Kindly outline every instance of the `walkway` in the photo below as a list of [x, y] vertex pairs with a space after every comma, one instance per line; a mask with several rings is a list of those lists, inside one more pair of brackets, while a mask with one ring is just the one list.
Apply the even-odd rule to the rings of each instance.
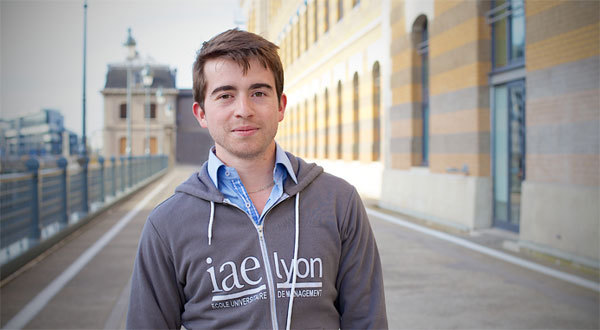
[[[599, 291], [518, 266], [431, 235], [427, 230], [417, 231], [403, 226], [398, 215], [371, 208], [369, 212], [383, 262], [389, 323], [391, 329], [447, 329], [451, 328], [508, 329], [554, 328], [559, 329], [586, 328], [599, 329]], [[13, 326], [38, 329], [112, 329], [123, 328], [126, 314], [130, 276], [137, 246], [137, 241], [146, 218], [153, 207], [172, 193], [176, 185], [189, 176], [193, 168], [180, 166], [125, 201], [110, 209], [41, 257], [3, 282], [0, 291], [0, 324], [5, 328], [9, 320]], [[587, 283], [596, 284], [597, 272], [587, 273], [577, 269], [561, 268], [561, 274], [573, 275]], [[486, 233], [476, 236], [458, 237], [467, 241], [491, 245]]]

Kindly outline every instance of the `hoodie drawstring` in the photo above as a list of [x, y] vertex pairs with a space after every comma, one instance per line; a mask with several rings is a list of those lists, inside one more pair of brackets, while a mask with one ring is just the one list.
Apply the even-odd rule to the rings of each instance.
[[294, 298], [295, 294], [295, 290], [297, 274], [297, 265], [299, 238], [299, 208], [300, 192], [298, 192], [296, 196], [295, 205], [295, 237], [294, 248], [293, 265], [292, 284], [290, 292], [290, 298], [288, 306], [287, 320], [286, 325], [286, 330], [289, 330], [291, 326], [291, 321], [293, 305]]
[[212, 234], [212, 230], [214, 218], [214, 202], [212, 201], [210, 201], [211, 208], [209, 221], [208, 230], [208, 244], [211, 245]]

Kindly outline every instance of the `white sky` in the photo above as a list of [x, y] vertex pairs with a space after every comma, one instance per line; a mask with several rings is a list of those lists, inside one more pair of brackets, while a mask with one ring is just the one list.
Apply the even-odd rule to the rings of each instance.
[[[82, 130], [83, 16], [83, 0], [0, 0], [0, 117], [9, 118], [47, 108], [58, 109], [65, 117], [65, 126], [79, 134]], [[236, 26], [235, 19], [243, 19], [237, 0], [88, 0], [87, 23], [87, 54], [86, 131], [89, 139], [100, 138], [103, 121], [103, 101], [100, 92], [105, 83], [108, 63], [122, 62], [126, 56], [126, 49], [122, 46], [127, 36], [127, 28], [131, 27], [140, 57], [150, 56], [157, 62], [177, 69], [177, 88], [190, 88], [192, 84], [191, 68], [196, 52], [204, 41], [222, 31]]]

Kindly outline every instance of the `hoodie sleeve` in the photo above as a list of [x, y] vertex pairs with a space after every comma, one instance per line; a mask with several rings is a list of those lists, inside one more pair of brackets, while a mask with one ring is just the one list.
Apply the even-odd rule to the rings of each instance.
[[360, 198], [354, 189], [349, 200], [340, 233], [342, 238], [342, 251], [337, 279], [338, 297], [336, 302], [340, 315], [340, 329], [388, 329], [387, 321], [382, 270], [378, 251], [365, 209]]
[[143, 229], [134, 266], [131, 285], [131, 290], [127, 320], [126, 329], [181, 329], [181, 317], [183, 306], [183, 294], [177, 280], [170, 251], [158, 233], [150, 218], [149, 218]]

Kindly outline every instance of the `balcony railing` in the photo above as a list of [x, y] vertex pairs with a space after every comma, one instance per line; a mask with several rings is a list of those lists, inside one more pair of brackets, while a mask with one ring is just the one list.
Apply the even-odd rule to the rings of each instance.
[[[155, 177], [165, 172], [168, 166], [168, 157], [163, 155], [125, 157], [105, 159], [100, 157], [94, 162], [88, 165], [86, 160], [69, 164], [65, 158], [58, 158], [55, 167], [40, 169], [40, 162], [35, 158], [30, 158], [25, 162], [29, 172], [5, 174], [0, 175], [0, 264], [3, 278], [42, 251], [53, 241], [57, 241], [84, 223], [83, 219], [89, 219], [96, 213], [149, 182]], [[83, 180], [84, 170], [87, 166], [87, 180]], [[35, 254], [30, 250], [39, 250]]]

